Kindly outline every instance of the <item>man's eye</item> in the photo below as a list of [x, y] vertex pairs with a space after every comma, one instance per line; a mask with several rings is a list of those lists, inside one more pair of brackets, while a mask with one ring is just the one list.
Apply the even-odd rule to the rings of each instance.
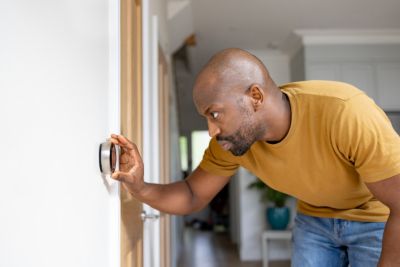
[[216, 119], [218, 116], [219, 115], [218, 112], [211, 112], [210, 114], [213, 119]]

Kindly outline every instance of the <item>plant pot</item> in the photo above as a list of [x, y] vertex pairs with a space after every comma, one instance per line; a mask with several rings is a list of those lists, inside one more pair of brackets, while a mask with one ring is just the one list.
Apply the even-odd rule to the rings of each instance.
[[266, 211], [267, 222], [268, 222], [272, 230], [283, 230], [287, 228], [289, 222], [290, 216], [290, 211], [288, 207], [268, 207]]

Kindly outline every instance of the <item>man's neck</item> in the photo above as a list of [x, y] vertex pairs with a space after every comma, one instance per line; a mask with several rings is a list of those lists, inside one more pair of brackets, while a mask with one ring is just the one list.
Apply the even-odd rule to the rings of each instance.
[[273, 137], [266, 141], [271, 144], [278, 143], [284, 139], [287, 135], [289, 131], [291, 124], [291, 109], [290, 102], [288, 96], [284, 93], [280, 92], [280, 94], [277, 106], [278, 111], [274, 120], [274, 122], [272, 126], [274, 128]]

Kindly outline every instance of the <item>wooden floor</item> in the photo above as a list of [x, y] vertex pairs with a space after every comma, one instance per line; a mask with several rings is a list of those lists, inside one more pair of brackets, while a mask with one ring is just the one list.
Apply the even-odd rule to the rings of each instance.
[[[261, 261], [251, 262], [241, 262], [239, 256], [236, 245], [232, 243], [226, 233], [215, 233], [211, 231], [203, 231], [190, 228], [185, 228], [183, 249], [181, 257], [179, 262], [178, 267], [261, 267], [262, 265]], [[290, 267], [290, 262], [286, 261], [274, 261], [269, 264], [269, 267]]]

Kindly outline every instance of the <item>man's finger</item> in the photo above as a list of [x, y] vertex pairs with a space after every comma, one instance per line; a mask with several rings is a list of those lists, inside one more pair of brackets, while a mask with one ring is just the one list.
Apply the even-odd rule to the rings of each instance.
[[140, 154], [138, 149], [136, 145], [134, 144], [132, 144], [132, 147], [131, 154], [133, 157], [135, 165], [143, 165], [143, 161]]
[[122, 149], [123, 149], [127, 152], [133, 157], [134, 163], [136, 165], [143, 165], [143, 162], [141, 156], [137, 147], [134, 143], [131, 142], [127, 139], [124, 136], [115, 134], [111, 134], [111, 136], [110, 140], [115, 144], [116, 144], [120, 145]]
[[132, 142], [131, 142], [127, 139], [124, 136], [115, 134], [111, 134], [111, 136], [110, 141], [114, 144], [120, 145], [122, 149], [123, 148], [124, 150], [124, 148], [128, 150], [128, 151], [133, 149], [133, 147]]
[[132, 175], [128, 173], [117, 171], [115, 172], [110, 176], [114, 179], [121, 182], [129, 182], [131, 179]]
[[115, 145], [119, 145], [119, 143], [118, 139], [112, 138], [107, 139]]

